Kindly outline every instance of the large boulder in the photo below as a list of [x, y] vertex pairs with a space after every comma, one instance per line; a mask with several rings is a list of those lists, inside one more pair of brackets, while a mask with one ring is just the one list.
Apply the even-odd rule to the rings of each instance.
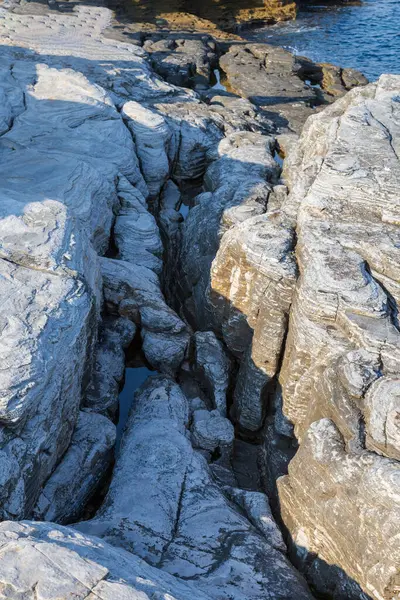
[[332, 102], [334, 98], [344, 95], [348, 90], [358, 85], [364, 85], [368, 82], [361, 73], [350, 69], [343, 69], [327, 64], [319, 64], [291, 53], [287, 49], [260, 43], [234, 45], [220, 58], [220, 64], [227, 77], [229, 88], [265, 111], [274, 124], [277, 132], [290, 131], [299, 133], [307, 118], [314, 113], [316, 108]]

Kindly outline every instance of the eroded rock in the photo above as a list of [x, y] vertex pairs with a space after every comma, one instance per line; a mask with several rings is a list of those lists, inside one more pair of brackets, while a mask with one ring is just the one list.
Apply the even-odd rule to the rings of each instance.
[[193, 450], [186, 434], [189, 416], [188, 403], [178, 386], [168, 378], [158, 376], [148, 379], [136, 395], [109, 492], [104, 504], [93, 520], [81, 523], [76, 526], [80, 531], [100, 536], [115, 545], [124, 547], [141, 556], [148, 562], [179, 578], [188, 579], [212, 598], [295, 598], [310, 598], [309, 592], [282, 553], [274, 548], [274, 541], [263, 537], [245, 518], [235, 511], [212, 480], [205, 460]]
[[206, 600], [211, 598], [195, 588], [191, 582], [184, 582], [160, 570], [150, 566], [144, 561], [121, 549], [115, 548], [101, 540], [78, 533], [73, 529], [48, 523], [25, 522], [21, 523], [5, 522], [0, 524], [0, 562], [1, 592], [5, 597], [18, 597], [30, 600], [41, 599], [58, 600], [61, 594], [64, 598], [112, 600], [135, 600], [139, 597], [144, 600], [167, 598], [174, 600], [190, 600], [195, 596], [201, 600]]
[[196, 332], [194, 336], [195, 350], [195, 366], [196, 372], [200, 377], [203, 384], [206, 388], [215, 407], [223, 417], [227, 415], [227, 394], [229, 389], [231, 368], [231, 362], [221, 342], [218, 340], [213, 332]]
[[400, 80], [399, 76], [382, 76], [377, 83], [356, 89], [307, 122], [298, 146], [289, 157], [284, 171], [291, 191], [283, 209], [297, 221], [297, 257], [300, 273], [295, 292], [281, 374], [284, 414], [293, 424], [300, 448], [289, 466], [289, 475], [278, 482], [279, 498], [285, 521], [295, 542], [297, 557], [318, 590], [329, 590], [335, 597], [362, 598], [364, 593], [376, 599], [395, 597], [400, 563], [395, 538], [400, 530], [399, 495], [399, 422], [398, 383], [400, 338], [397, 320], [400, 284], [398, 245], [398, 195], [400, 131], [398, 126]]
[[229, 88], [262, 109], [274, 123], [276, 131], [281, 132], [289, 130], [300, 133], [306, 119], [314, 113], [316, 108], [331, 102], [334, 97], [342, 96], [350, 89], [358, 85], [364, 85], [368, 82], [363, 75], [353, 70], [347, 70], [327, 64], [320, 65], [302, 57], [298, 57], [282, 48], [259, 43], [234, 45], [220, 58], [220, 65], [226, 75]]
[[46, 483], [40, 495], [33, 512], [35, 519], [60, 523], [70, 523], [79, 518], [88, 501], [95, 492], [111, 463], [116, 435], [116, 428], [109, 419], [98, 414], [81, 411], [69, 447], [61, 462]]
[[189, 334], [184, 323], [166, 303], [160, 288], [159, 279], [153, 271], [140, 265], [136, 266], [125, 261], [102, 258], [101, 263], [104, 285], [105, 302], [110, 312], [128, 318], [141, 327], [141, 334], [143, 342], [143, 351], [148, 361], [155, 370], [168, 373], [175, 373], [184, 359], [189, 340]]

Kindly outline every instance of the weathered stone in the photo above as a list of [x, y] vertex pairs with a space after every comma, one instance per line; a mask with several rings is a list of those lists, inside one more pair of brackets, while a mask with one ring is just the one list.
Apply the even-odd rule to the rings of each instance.
[[343, 69], [327, 64], [320, 65], [302, 57], [298, 57], [283, 48], [262, 44], [232, 45], [228, 52], [221, 57], [220, 64], [226, 75], [229, 88], [262, 109], [275, 125], [276, 132], [291, 130], [299, 134], [307, 118], [313, 114], [316, 108], [332, 101], [332, 97], [341, 96], [356, 85], [365, 85], [368, 80], [356, 71], [345, 73]]
[[294, 425], [294, 432], [300, 443], [300, 448], [289, 466], [289, 475], [279, 482], [279, 499], [285, 522], [295, 542], [298, 561], [307, 572], [315, 587], [336, 597], [363, 598], [363, 592], [377, 599], [395, 597], [400, 563], [395, 538], [400, 530], [399, 493], [399, 424], [398, 377], [400, 361], [400, 337], [397, 320], [397, 309], [400, 298], [400, 283], [398, 237], [398, 196], [400, 132], [398, 121], [400, 77], [383, 75], [377, 83], [356, 89], [307, 122], [299, 144], [288, 157], [285, 172], [291, 193], [282, 208], [297, 224], [296, 254], [300, 271], [290, 317], [289, 330], [280, 378], [283, 395], [283, 412]]
[[215, 113], [223, 117], [224, 121], [224, 129], [229, 133], [232, 131], [246, 131], [263, 132], [270, 135], [275, 129], [273, 122], [266, 114], [251, 102], [245, 98], [238, 97], [237, 95], [226, 92], [222, 93], [213, 89], [207, 93], [208, 106], [211, 113]]
[[116, 433], [116, 428], [109, 419], [98, 414], [81, 411], [68, 449], [62, 460], [45, 485], [40, 495], [33, 512], [35, 519], [51, 521], [64, 524], [72, 522], [80, 517], [87, 502], [96, 491], [110, 464], [113, 455], [112, 450], [115, 443]]
[[186, 326], [170, 307], [165, 302], [157, 275], [146, 267], [134, 265], [125, 261], [102, 258], [101, 263], [104, 285], [105, 301], [109, 311], [114, 314], [127, 317], [140, 326], [143, 343], [143, 350], [147, 359], [154, 369], [162, 372], [173, 373], [177, 370], [184, 359], [189, 340], [189, 336]]
[[124, 350], [131, 344], [136, 332], [136, 325], [127, 318], [109, 318], [104, 319], [99, 329], [99, 337], [95, 353], [95, 357], [91, 379], [87, 388], [83, 405], [92, 411], [98, 412], [114, 418], [118, 408], [118, 397], [125, 370], [125, 355]]
[[195, 350], [195, 356], [194, 361], [196, 374], [200, 377], [200, 381], [205, 387], [214, 406], [222, 416], [226, 416], [227, 412], [227, 393], [229, 388], [231, 368], [231, 362], [221, 342], [218, 340], [213, 332], [196, 332], [194, 336]]
[[0, 524], [0, 567], [1, 593], [3, 597], [31, 600], [57, 600], [61, 598], [73, 598], [77, 600], [154, 600], [164, 598], [175, 600], [192, 600], [194, 596], [200, 600], [210, 600], [210, 596], [205, 595], [190, 582], [185, 582], [149, 565], [139, 558], [121, 549], [115, 548], [96, 538], [83, 535], [70, 528], [50, 524], [26, 521], [22, 523], [4, 522]]
[[170, 169], [168, 154], [168, 147], [171, 142], [171, 132], [163, 116], [152, 110], [146, 108], [137, 102], [131, 101], [124, 105], [123, 110], [123, 115], [126, 122], [133, 134], [143, 174], [149, 189], [150, 195], [153, 199], [157, 198], [161, 189], [168, 177]]
[[143, 557], [148, 562], [176, 576], [196, 583], [197, 589], [204, 591], [213, 598], [295, 598], [310, 598], [309, 593], [282, 553], [273, 548], [273, 541], [265, 538], [245, 518], [235, 511], [212, 480], [205, 461], [192, 447], [186, 436], [189, 412], [187, 400], [177, 385], [167, 378], [158, 376], [147, 380], [136, 396], [124, 436], [112, 483], [104, 504], [93, 520], [75, 525], [80, 531], [98, 535], [118, 546], [122, 546]]
[[[372, 452], [347, 453], [343, 437], [330, 419], [324, 419], [312, 423], [299, 450], [289, 466], [289, 474], [278, 481], [283, 518], [296, 546], [297, 560], [316, 587], [335, 597], [362, 599], [371, 597], [376, 599], [395, 598], [398, 592], [398, 580], [400, 559], [397, 533], [399, 529], [400, 511], [398, 484], [400, 470], [398, 462], [379, 456]], [[315, 558], [306, 564], [310, 554]], [[357, 583], [366, 591], [364, 596]]]
[[228, 457], [232, 451], [234, 436], [234, 430], [233, 426], [229, 420], [221, 416], [217, 410], [212, 411], [204, 410], [196, 410], [194, 413], [191, 428], [191, 439], [194, 447], [202, 449], [212, 453], [218, 450], [221, 455]]
[[265, 413], [265, 402], [266, 386], [274, 377], [278, 369], [296, 277], [296, 267], [292, 256], [293, 232], [279, 213], [251, 218], [232, 228], [223, 236], [219, 250], [212, 266], [209, 294], [215, 320], [219, 323], [226, 344], [230, 351], [241, 359], [240, 368], [234, 396], [234, 415], [244, 428], [255, 431], [261, 427]]
[[214, 151], [214, 160], [207, 170], [205, 178], [205, 191], [196, 198], [196, 204], [190, 211], [183, 228], [181, 256], [182, 282], [182, 292], [185, 316], [199, 329], [213, 329], [215, 325], [207, 299], [207, 291], [210, 281], [211, 265], [218, 251], [221, 235], [233, 224], [244, 221], [252, 216], [265, 213], [270, 187], [265, 180], [278, 177], [279, 168], [273, 159], [271, 152], [273, 140], [255, 133], [239, 132], [230, 135], [221, 142]]
[[145, 199], [137, 188], [130, 185], [126, 179], [119, 179], [118, 194], [121, 206], [116, 210], [117, 214], [115, 219], [113, 232], [114, 236], [113, 240], [117, 250], [117, 258], [137, 265], [141, 265], [149, 268], [160, 275], [162, 271], [162, 261], [163, 247], [155, 217], [149, 213]]
[[129, 39], [136, 41], [143, 33], [147, 34], [152, 31], [157, 35], [168, 34], [172, 29], [178, 39], [180, 34], [201, 37], [206, 33], [210, 33], [219, 38], [242, 39], [232, 34], [225, 33], [257, 23], [271, 23], [296, 18], [296, 3], [291, 0], [249, 0], [244, 7], [242, 0], [227, 0], [222, 4], [213, 0], [206, 0], [188, 3], [183, 0], [157, 0], [156, 2], [148, 0], [140, 0], [140, 4], [132, 5], [128, 3], [118, 7], [123, 14], [122, 25], [112, 32], [113, 37], [124, 40]]
[[83, 283], [76, 279], [49, 274], [18, 266], [0, 259], [0, 296], [3, 300], [1, 315], [1, 346], [2, 368], [1, 391], [1, 416], [2, 426], [0, 432], [1, 445], [0, 460], [1, 482], [0, 503], [2, 517], [22, 517], [29, 513], [38, 496], [41, 486], [48, 477], [68, 447], [78, 414], [82, 391], [82, 384], [87, 376], [92, 340], [95, 334], [96, 322], [93, 303]]
[[282, 534], [273, 517], [269, 503], [268, 498], [264, 493], [244, 490], [239, 488], [225, 486], [223, 489], [225, 494], [244, 511], [250, 521], [273, 545], [276, 549], [286, 553], [286, 546], [282, 538]]
[[180, 39], [175, 35], [173, 36], [163, 37], [159, 34], [152, 36], [144, 42], [143, 46], [146, 51], [150, 53], [153, 67], [158, 74], [165, 80], [175, 85], [194, 88], [199, 85], [208, 86], [211, 76], [213, 66], [217, 64], [216, 50], [215, 43], [210, 37], [195, 38], [193, 35], [192, 39]]

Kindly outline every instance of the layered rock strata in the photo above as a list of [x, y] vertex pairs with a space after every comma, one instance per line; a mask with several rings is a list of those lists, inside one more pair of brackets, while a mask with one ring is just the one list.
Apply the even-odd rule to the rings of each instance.
[[[298, 132], [315, 105], [330, 101], [363, 80], [356, 73], [315, 64], [264, 45], [236, 46], [221, 59], [232, 86], [247, 99], [207, 88], [217, 52], [210, 41], [172, 45], [163, 39], [148, 39], [145, 49], [103, 37], [112, 20], [109, 10], [79, 5], [73, 11], [30, 15], [0, 9], [1, 73], [0, 294], [2, 298], [0, 350], [3, 358], [0, 401], [1, 518], [45, 518], [67, 523], [80, 517], [88, 499], [110, 464], [119, 389], [123, 381], [125, 352], [132, 342], [150, 367], [164, 374], [146, 382], [136, 397], [108, 494], [97, 514], [72, 530], [46, 524], [3, 524], [0, 529], [0, 592], [32, 598], [63, 593], [83, 597], [216, 598], [311, 598], [307, 586], [285, 556], [286, 548], [260, 484], [261, 466], [275, 511], [279, 502], [291, 556], [317, 590], [333, 598], [395, 598], [398, 591], [398, 437], [398, 217], [397, 213], [399, 78], [383, 77], [378, 83], [355, 90], [307, 122], [302, 138], [287, 158], [283, 183], [277, 159], [276, 131]], [[289, 84], [285, 103], [265, 101], [266, 89], [278, 94]], [[203, 88], [204, 103], [194, 91], [177, 87], [172, 82]], [[268, 464], [260, 465], [260, 440], [264, 440]], [[301, 106], [289, 107], [297, 93]]]
[[[278, 482], [279, 496], [284, 520], [294, 540], [300, 562], [313, 555], [306, 567], [318, 587], [329, 588], [335, 597], [361, 597], [347, 580], [352, 577], [373, 599], [396, 598], [400, 560], [397, 538], [400, 526], [399, 481], [399, 447], [400, 442], [398, 386], [400, 336], [397, 319], [399, 297], [398, 214], [398, 194], [400, 130], [398, 125], [400, 77], [383, 75], [377, 83], [353, 91], [321, 114], [308, 120], [299, 144], [290, 156], [287, 166], [287, 177], [291, 190], [286, 209], [297, 221], [297, 257], [300, 273], [294, 295], [284, 359], [280, 376], [283, 392], [283, 412], [294, 425], [301, 448], [289, 466], [289, 474]], [[330, 565], [334, 575], [329, 581]], [[338, 569], [346, 575], [338, 577]]]
[[[123, 379], [124, 352], [134, 341], [151, 367], [174, 378], [184, 364], [189, 365], [189, 380], [205, 382], [207, 405], [193, 407], [189, 423], [188, 400], [173, 379], [162, 376], [150, 383], [136, 400], [107, 498], [96, 517], [81, 526], [130, 551], [114, 550], [105, 543], [47, 524], [5, 524], [0, 563], [1, 592], [35, 598], [59, 593], [81, 597], [145, 597], [203, 598], [311, 598], [306, 584], [287, 559], [275, 525], [262, 519], [260, 500], [230, 502], [213, 479], [207, 460], [230, 472], [230, 462], [234, 449], [234, 427], [225, 416], [232, 364], [224, 347], [212, 331], [192, 339], [190, 326], [167, 305], [162, 289], [164, 249], [157, 222], [167, 243], [178, 214], [180, 190], [193, 181], [201, 182], [208, 165], [218, 161], [220, 142], [231, 148], [231, 156], [220, 164], [219, 178], [228, 167], [241, 138], [249, 137], [248, 147], [264, 151], [263, 165], [253, 169], [260, 179], [276, 172], [270, 141], [255, 133], [238, 134], [242, 126], [258, 130], [263, 126], [240, 106], [229, 120], [225, 109], [211, 110], [192, 92], [162, 81], [154, 72], [144, 50], [104, 38], [102, 33], [112, 20], [108, 10], [79, 6], [70, 14], [28, 15], [0, 10], [0, 40], [6, 42], [2, 59], [4, 97], [0, 146], [3, 161], [0, 261], [2, 265], [5, 303], [1, 344], [4, 358], [1, 415], [2, 457], [1, 515], [5, 518], [35, 518], [67, 523], [79, 518], [110, 464], [115, 436], [116, 399]], [[212, 349], [218, 365], [211, 365], [206, 346]], [[153, 477], [159, 478], [159, 495], [154, 492]], [[129, 497], [121, 490], [130, 480]], [[209, 509], [216, 515], [210, 525]], [[187, 580], [193, 577], [197, 592]], [[154, 519], [146, 532], [146, 520]], [[175, 455], [175, 474], [170, 470]], [[203, 508], [197, 515], [199, 498]], [[231, 491], [238, 499], [241, 490]]]

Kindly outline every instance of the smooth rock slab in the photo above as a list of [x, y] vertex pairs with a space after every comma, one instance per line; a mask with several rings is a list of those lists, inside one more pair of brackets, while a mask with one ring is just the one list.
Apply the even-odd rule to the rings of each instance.
[[60, 600], [60, 598], [71, 600], [149, 600], [191, 600], [195, 597], [201, 600], [210, 600], [207, 596], [188, 582], [183, 582], [166, 573], [152, 567], [139, 558], [121, 549], [117, 549], [96, 538], [81, 535], [72, 529], [48, 523], [27, 522], [10, 522], [0, 523], [0, 597], [21, 600]]

